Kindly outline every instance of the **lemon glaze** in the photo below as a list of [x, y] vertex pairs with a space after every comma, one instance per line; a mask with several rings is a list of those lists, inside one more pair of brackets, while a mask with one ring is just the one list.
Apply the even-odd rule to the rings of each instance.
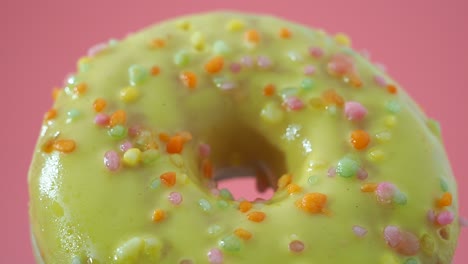
[[[33, 236], [38, 249], [37, 259], [49, 263], [408, 263], [451, 263], [459, 231], [456, 185], [442, 144], [438, 124], [427, 117], [396, 82], [366, 58], [350, 48], [351, 41], [344, 33], [333, 36], [273, 17], [226, 12], [215, 12], [167, 21], [130, 35], [123, 40], [99, 45], [78, 61], [77, 72], [68, 78], [63, 88], [55, 91], [56, 102], [46, 114], [29, 173], [30, 215]], [[216, 189], [216, 171], [227, 166], [263, 164], [270, 173], [260, 170], [257, 177], [261, 188], [269, 186], [277, 190], [270, 200], [234, 200], [229, 191]]]

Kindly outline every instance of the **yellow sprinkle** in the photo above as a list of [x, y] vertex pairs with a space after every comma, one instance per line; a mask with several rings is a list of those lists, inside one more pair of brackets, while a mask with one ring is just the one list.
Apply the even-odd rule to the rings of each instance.
[[190, 22], [186, 21], [187, 20], [184, 20], [177, 22], [176, 25], [179, 29], [186, 31], [190, 30], [191, 26]]
[[385, 117], [384, 122], [386, 126], [390, 128], [395, 126], [397, 122], [397, 118], [393, 115], [389, 115]]
[[138, 98], [140, 94], [139, 90], [135, 87], [131, 86], [127, 86], [129, 87], [126, 87], [121, 90], [120, 91], [120, 97], [122, 101], [126, 103], [130, 103], [136, 101]]
[[184, 163], [184, 162], [181, 155], [179, 154], [171, 154], [170, 156], [170, 160], [173, 165], [179, 168], [183, 167]]
[[351, 46], [351, 40], [346, 34], [342, 33], [339, 33], [335, 35], [334, 38], [337, 43], [344, 46]]
[[232, 32], [239, 31], [243, 29], [245, 25], [244, 24], [242, 21], [236, 19], [232, 19], [227, 25], [226, 29]]
[[205, 39], [201, 32], [197, 32], [199, 31], [195, 32], [191, 35], [190, 41], [192, 45], [196, 50], [201, 51], [204, 49], [205, 45]]
[[124, 153], [123, 158], [123, 163], [127, 165], [133, 167], [135, 166], [140, 162], [142, 153], [141, 152], [138, 148], [130, 148]]
[[277, 104], [273, 102], [268, 102], [264, 107], [261, 112], [261, 115], [262, 119], [268, 122], [273, 123], [278, 123], [283, 120], [284, 116], [284, 114], [282, 110]]
[[377, 162], [381, 161], [385, 159], [385, 154], [382, 150], [375, 148], [368, 151], [370, 152], [367, 153], [367, 157], [369, 161], [376, 162]]

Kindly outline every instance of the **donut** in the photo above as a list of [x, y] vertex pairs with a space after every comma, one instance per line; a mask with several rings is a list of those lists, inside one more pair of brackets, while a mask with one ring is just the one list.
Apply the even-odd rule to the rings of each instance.
[[[31, 231], [38, 261], [45, 263], [212, 263], [381, 263], [430, 264], [451, 263], [459, 234], [457, 188], [444, 148], [438, 122], [428, 117], [397, 82], [367, 56], [352, 49], [350, 37], [342, 33], [332, 35], [272, 16], [228, 12], [213, 12], [170, 20], [129, 35], [124, 39], [99, 44], [78, 60], [76, 72], [68, 76], [63, 86], [53, 91], [54, 105], [45, 115], [29, 173], [30, 213]], [[217, 187], [220, 179], [240, 177], [232, 168], [243, 168], [252, 170], [259, 190], [274, 189], [271, 199], [249, 200], [234, 196], [230, 190]]]

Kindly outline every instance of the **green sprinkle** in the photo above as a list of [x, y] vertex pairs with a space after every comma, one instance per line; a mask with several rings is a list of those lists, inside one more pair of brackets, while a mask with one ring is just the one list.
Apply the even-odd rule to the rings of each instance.
[[203, 211], [206, 212], [210, 211], [212, 210], [212, 206], [208, 200], [201, 198], [198, 202], [198, 204]]
[[143, 164], [149, 164], [155, 161], [160, 155], [159, 151], [155, 149], [148, 149], [142, 153], [142, 158]]
[[156, 189], [161, 185], [161, 181], [159, 177], [155, 179], [151, 182], [150, 186], [152, 189]]
[[129, 81], [130, 85], [134, 86], [138, 85], [142, 83], [147, 79], [149, 75], [149, 71], [144, 67], [140, 65], [131, 65], [128, 70], [129, 77]]
[[229, 207], [229, 203], [227, 201], [223, 200], [219, 200], [218, 202], [217, 200], [217, 206], [222, 209], [224, 209], [228, 207]]
[[179, 66], [186, 66], [190, 61], [189, 53], [187, 51], [183, 50], [178, 52], [174, 55], [174, 63]]
[[209, 227], [208, 228], [208, 234], [213, 235], [213, 236], [219, 234], [222, 230], [222, 228], [218, 225], [213, 225]]
[[236, 236], [232, 235], [230, 235], [220, 240], [218, 244], [219, 244], [219, 247], [226, 251], [231, 252], [236, 252], [240, 251], [241, 247], [241, 241]]
[[395, 100], [391, 100], [387, 102], [385, 106], [388, 111], [394, 114], [399, 113], [401, 111], [401, 107], [399, 103]]
[[228, 189], [224, 188], [222, 189], [221, 189], [219, 193], [221, 197], [222, 198], [226, 200], [233, 200], [233, 197], [231, 193]]
[[80, 111], [76, 109], [72, 109], [68, 111], [67, 114], [68, 118], [72, 121], [79, 117], [80, 115]]
[[419, 264], [419, 263], [418, 259], [411, 257], [413, 258], [409, 258], [405, 260], [404, 264]]
[[319, 179], [319, 177], [317, 176], [310, 176], [308, 179], [308, 184], [313, 185], [317, 183]]
[[314, 81], [310, 78], [305, 78], [301, 83], [301, 87], [305, 90], [310, 90], [312, 89], [314, 85]]
[[432, 132], [433, 133], [438, 137], [442, 136], [441, 135], [441, 127], [439, 122], [433, 119], [428, 119], [427, 122], [427, 124], [429, 128]]
[[215, 54], [222, 55], [228, 55], [226, 54], [230, 53], [230, 49], [226, 43], [224, 41], [218, 40], [213, 45], [213, 51]]
[[336, 167], [336, 171], [338, 175], [347, 178], [351, 177], [356, 175], [356, 174], [359, 169], [359, 164], [354, 160], [348, 157], [343, 157], [338, 163]]
[[445, 179], [441, 178], [440, 181], [440, 186], [443, 192], [447, 192], [449, 189], [448, 185]]
[[396, 204], [403, 205], [405, 205], [407, 202], [407, 198], [405, 194], [398, 190], [397, 191], [394, 195], [393, 200]]
[[279, 92], [281, 97], [284, 99], [288, 98], [289, 97], [298, 95], [299, 92], [297, 88], [292, 87], [288, 87], [283, 89]]
[[116, 125], [108, 130], [108, 134], [112, 137], [116, 139], [122, 139], [126, 137], [127, 135], [127, 130], [124, 126], [120, 125]]

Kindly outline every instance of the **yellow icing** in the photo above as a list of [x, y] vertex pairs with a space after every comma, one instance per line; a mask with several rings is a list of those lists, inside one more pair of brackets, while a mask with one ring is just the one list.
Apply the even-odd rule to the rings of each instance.
[[[146, 263], [178, 263], [184, 259], [207, 264], [209, 249], [221, 248], [225, 263], [402, 263], [408, 257], [400, 255], [387, 245], [382, 233], [387, 225], [397, 226], [431, 243], [415, 256], [422, 263], [450, 263], [460, 229], [456, 223], [449, 225], [450, 239], [440, 239], [439, 227], [425, 219], [429, 210], [442, 211], [433, 204], [443, 193], [441, 181], [445, 182], [455, 201], [448, 209], [458, 218], [456, 185], [440, 139], [424, 114], [400, 87], [395, 95], [375, 84], [374, 75], [383, 76], [388, 83], [396, 84], [390, 77], [348, 47], [350, 41], [343, 33], [334, 38], [317, 31], [273, 17], [221, 12], [181, 18], [152, 26], [108, 47], [96, 55], [82, 58], [76, 78], [59, 95], [53, 107], [58, 116], [44, 122], [29, 173], [30, 213], [32, 232], [45, 263]], [[211, 162], [219, 168], [233, 165], [231, 158], [238, 154], [240, 164], [250, 166], [259, 162], [266, 164], [276, 175], [270, 184], [274, 187], [279, 176], [288, 172], [300, 189], [289, 195], [286, 188], [277, 191], [270, 201], [253, 203], [253, 208], [245, 214], [238, 210], [239, 202], [213, 195], [208, 186], [210, 181], [203, 176], [198, 148], [200, 142], [211, 145]], [[128, 114], [125, 128], [137, 125], [144, 127], [146, 138], [158, 137], [151, 134], [189, 131], [193, 138], [185, 144], [181, 154], [167, 154], [165, 142], [156, 139], [159, 150], [144, 151], [144, 146], [135, 146], [124, 153], [118, 146], [127, 139], [137, 142], [128, 135], [116, 140], [108, 135], [108, 128], [95, 125], [93, 103], [98, 98], [103, 98], [108, 102], [103, 112], [109, 115], [121, 108]], [[363, 183], [391, 182], [407, 197], [406, 204], [381, 205], [372, 193], [360, 192]], [[366, 107], [368, 114], [362, 121], [348, 121], [341, 106], [323, 104], [318, 98], [331, 87], [346, 101], [357, 101]], [[341, 78], [327, 72], [327, 63], [337, 53], [352, 57], [362, 85], [354, 88], [352, 76]], [[335, 166], [346, 155], [355, 160], [370, 174], [365, 181], [355, 177], [327, 176], [329, 168]], [[299, 209], [296, 204], [306, 193], [322, 193], [328, 197], [323, 213], [312, 213]], [[230, 63], [241, 61], [244, 56], [255, 58], [265, 56], [273, 63], [265, 68], [243, 66], [239, 73], [230, 72]], [[349, 142], [349, 134], [356, 129], [365, 129], [371, 137], [370, 145], [362, 151], [354, 150]], [[104, 153], [110, 150], [118, 152], [123, 161], [119, 171], [111, 172], [103, 165]], [[47, 142], [55, 139], [72, 139], [77, 147], [69, 153], [45, 148]], [[298, 111], [286, 110], [280, 95], [295, 92], [305, 105]], [[204, 65], [215, 56], [215, 49], [224, 57], [223, 71], [213, 74], [205, 72]], [[197, 75], [196, 89], [189, 89], [178, 79], [181, 71], [191, 71]], [[176, 172], [176, 182], [173, 187], [157, 181], [164, 172]], [[253, 28], [261, 35], [258, 43], [246, 45], [244, 33]], [[239, 228], [252, 234], [249, 240], [236, 240], [233, 232]], [[167, 200], [170, 192], [179, 192], [184, 198], [178, 206]], [[295, 239], [305, 244], [302, 252], [291, 252], [288, 246]], [[156, 208], [167, 212], [163, 220], [154, 223], [151, 216]], [[309, 55], [308, 47], [321, 47], [325, 54], [320, 58]], [[262, 212], [267, 217], [259, 222], [249, 220], [249, 212]], [[359, 238], [351, 229], [356, 225], [366, 228], [368, 234]], [[274, 96], [264, 96], [263, 87], [274, 83], [276, 90]], [[236, 85], [222, 91], [218, 82], [224, 79]], [[307, 77], [314, 81], [311, 89], [302, 89], [301, 83]], [[287, 39], [280, 38], [279, 31], [285, 27], [293, 34]], [[313, 75], [306, 76], [303, 69], [311, 64], [317, 69]], [[156, 38], [164, 40], [156, 49], [148, 45]], [[155, 64], [162, 70], [156, 76], [148, 73]], [[86, 83], [86, 90], [78, 92], [73, 88], [79, 83]], [[435, 248], [436, 254], [428, 254], [428, 247]], [[66, 114], [71, 110], [75, 112], [73, 119]], [[144, 162], [150, 155], [155, 161]], [[388, 104], [395, 101], [400, 108]]]

